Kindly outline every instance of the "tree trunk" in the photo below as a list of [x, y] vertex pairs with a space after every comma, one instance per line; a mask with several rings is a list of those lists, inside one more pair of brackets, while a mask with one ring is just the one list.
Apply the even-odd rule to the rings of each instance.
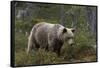
[[94, 34], [96, 33], [96, 8], [94, 7], [86, 7], [87, 11], [87, 25], [91, 33]]
[[64, 5], [60, 5], [60, 25], [61, 23], [64, 27], [66, 25], [65, 22], [65, 14]]

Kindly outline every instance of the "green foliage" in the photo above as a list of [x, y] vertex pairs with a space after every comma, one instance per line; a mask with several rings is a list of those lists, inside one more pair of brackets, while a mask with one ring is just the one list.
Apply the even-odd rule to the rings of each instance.
[[25, 51], [25, 49], [27, 46], [28, 36], [27, 38], [24, 34], [20, 33], [15, 33], [15, 51], [17, 52], [21, 51]]
[[64, 59], [60, 57], [58, 57], [56, 53], [52, 52], [46, 52], [45, 50], [41, 49], [40, 49], [34, 53], [26, 54], [26, 51], [24, 50], [19, 50], [19, 51], [15, 53], [15, 62], [16, 66], [19, 65], [35, 65], [48, 64], [55, 64], [64, 62]]
[[37, 51], [33, 53], [32, 51], [30, 54], [28, 54], [26, 53], [27, 43], [27, 37], [25, 37], [25, 35], [20, 33], [16, 33], [16, 35], [15, 40], [16, 38], [15, 45], [15, 62], [16, 66], [21, 65], [34, 65], [49, 64], [55, 64], [64, 63], [79, 62], [85, 62], [92, 61], [96, 61], [96, 53], [95, 49], [90, 45], [94, 43], [92, 42], [87, 41], [90, 39], [88, 37], [84, 36], [86, 34], [81, 34], [79, 37], [79, 35], [75, 37], [75, 45], [71, 46], [70, 46], [66, 44], [64, 44], [64, 46], [62, 48], [61, 52], [61, 56], [58, 57], [56, 53], [50, 51], [48, 52], [42, 49], [40, 49]]

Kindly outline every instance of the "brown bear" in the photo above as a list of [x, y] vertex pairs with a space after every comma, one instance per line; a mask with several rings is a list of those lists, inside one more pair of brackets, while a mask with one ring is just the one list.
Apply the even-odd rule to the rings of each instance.
[[71, 28], [67, 28], [59, 24], [52, 24], [44, 22], [40, 22], [42, 23], [39, 23], [35, 25], [34, 26], [31, 31], [30, 34], [29, 38], [28, 39], [28, 44], [27, 53], [29, 53], [29, 51], [33, 49], [34, 50], [36, 50], [40, 48], [51, 51], [55, 52], [59, 55], [60, 55], [60, 51], [62, 46], [64, 43], [65, 42], [66, 42], [70, 45], [73, 45], [73, 41], [74, 33], [75, 29]]

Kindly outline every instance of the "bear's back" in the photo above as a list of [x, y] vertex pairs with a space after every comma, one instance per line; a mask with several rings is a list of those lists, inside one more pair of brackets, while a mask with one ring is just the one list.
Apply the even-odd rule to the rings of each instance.
[[[42, 45], [43, 49], [47, 44], [48, 46], [48, 38], [52, 38], [53, 40], [53, 38], [57, 38], [57, 32], [59, 32], [59, 28], [63, 28], [63, 26], [59, 24], [54, 24], [43, 22], [41, 22], [39, 23], [35, 25], [34, 25], [33, 29], [34, 37], [36, 41], [39, 45]], [[48, 36], [49, 36], [50, 37], [48, 37]]]

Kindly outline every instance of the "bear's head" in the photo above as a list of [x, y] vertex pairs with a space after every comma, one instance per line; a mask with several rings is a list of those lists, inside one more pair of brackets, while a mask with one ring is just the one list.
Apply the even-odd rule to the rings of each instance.
[[64, 42], [66, 42], [70, 45], [73, 45], [74, 43], [73, 39], [74, 41], [74, 36], [75, 28], [67, 28], [63, 27], [59, 29], [58, 34], [58, 38]]

